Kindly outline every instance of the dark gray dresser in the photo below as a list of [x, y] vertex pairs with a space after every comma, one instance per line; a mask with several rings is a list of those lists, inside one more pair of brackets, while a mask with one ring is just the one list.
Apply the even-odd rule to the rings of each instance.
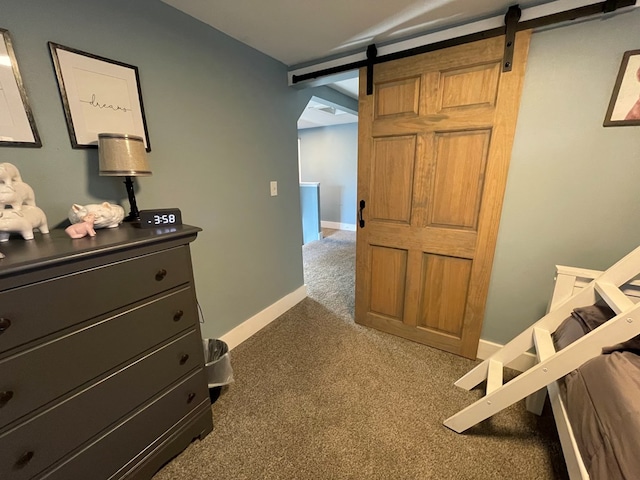
[[6, 258], [0, 260], [0, 478], [8, 480], [37, 479], [64, 480], [147, 479], [197, 437], [202, 438], [212, 430], [212, 421], [189, 248], [200, 229], [188, 225], [162, 229], [141, 229], [125, 223], [118, 228], [98, 230], [95, 237], [72, 240], [60, 229], [26, 242], [18, 237], [0, 245]]

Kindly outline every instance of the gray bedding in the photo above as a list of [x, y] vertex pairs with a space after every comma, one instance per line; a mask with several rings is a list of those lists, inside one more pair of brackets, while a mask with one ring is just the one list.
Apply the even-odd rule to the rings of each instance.
[[593, 358], [565, 377], [567, 411], [583, 460], [592, 480], [640, 479], [640, 356], [630, 351], [617, 351]]
[[[640, 358], [639, 353], [640, 339], [636, 337], [626, 343], [603, 348], [604, 353], [588, 361], [564, 378], [564, 392], [568, 416], [585, 465], [592, 480], [640, 479]], [[576, 309], [563, 323], [553, 335], [557, 351], [566, 346], [613, 317], [614, 313], [607, 307], [595, 305]]]

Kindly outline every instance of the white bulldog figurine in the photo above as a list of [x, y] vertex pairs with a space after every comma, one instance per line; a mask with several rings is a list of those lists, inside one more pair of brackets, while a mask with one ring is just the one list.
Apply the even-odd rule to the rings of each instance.
[[115, 228], [123, 221], [125, 214], [124, 210], [121, 206], [104, 202], [100, 204], [89, 204], [82, 206], [77, 204], [73, 204], [68, 215], [69, 221], [73, 224], [83, 222], [84, 218], [89, 214], [94, 214], [94, 219], [93, 228]]
[[10, 184], [4, 183], [0, 183], [0, 205], [10, 205], [15, 210], [20, 211], [23, 205], [36, 206], [35, 199], [35, 195], [33, 189], [27, 184], [21, 181], [15, 181]]
[[14, 182], [21, 182], [22, 180], [21, 176], [18, 169], [13, 164], [4, 162], [6, 163], [0, 163], [0, 183], [7, 184], [10, 188]]
[[8, 241], [11, 232], [20, 233], [25, 240], [30, 240], [34, 238], [33, 229], [36, 228], [43, 234], [48, 234], [49, 232], [46, 216], [42, 210], [36, 206], [24, 205], [20, 211], [12, 209], [4, 209], [0, 210], [0, 242]]

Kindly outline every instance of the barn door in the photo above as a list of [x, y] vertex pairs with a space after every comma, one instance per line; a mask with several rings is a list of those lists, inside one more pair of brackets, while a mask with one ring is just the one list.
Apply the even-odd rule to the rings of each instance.
[[364, 226], [358, 229], [356, 269], [356, 322], [467, 357], [475, 358], [482, 324], [531, 31], [522, 31], [516, 37], [513, 71], [502, 73], [504, 37], [488, 39], [374, 66], [374, 94], [366, 96], [366, 73], [361, 71], [359, 119], [358, 194], [360, 212]]

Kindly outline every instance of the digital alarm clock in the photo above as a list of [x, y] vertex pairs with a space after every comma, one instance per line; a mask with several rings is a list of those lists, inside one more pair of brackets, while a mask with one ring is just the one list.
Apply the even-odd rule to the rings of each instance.
[[166, 226], [171, 226], [182, 225], [181, 211], [177, 208], [169, 208], [167, 209], [158, 209], [142, 210], [139, 212], [140, 218], [140, 228], [154, 228]]

